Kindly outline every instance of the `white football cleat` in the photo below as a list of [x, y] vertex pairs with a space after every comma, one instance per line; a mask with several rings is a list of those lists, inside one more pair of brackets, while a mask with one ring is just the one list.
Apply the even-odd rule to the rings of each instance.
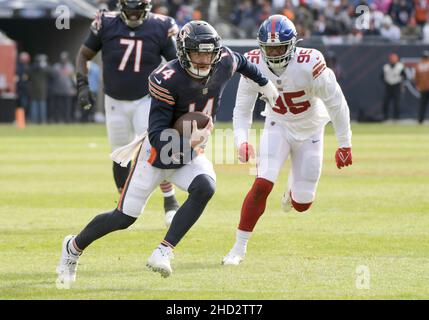
[[293, 207], [292, 203], [291, 202], [290, 192], [288, 191], [284, 193], [281, 200], [281, 204], [282, 210], [286, 213], [292, 211]]
[[244, 260], [244, 254], [242, 255], [236, 253], [231, 250], [223, 259], [222, 261], [222, 265], [238, 265], [240, 262]]
[[165, 213], [165, 224], [167, 228], [169, 228], [174, 217], [177, 211], [175, 210], [170, 210]]
[[74, 240], [75, 235], [69, 235], [64, 238], [62, 245], [62, 250], [60, 262], [56, 269], [58, 275], [57, 282], [57, 288], [70, 288], [70, 284], [76, 280], [76, 276], [77, 264], [79, 258], [80, 257], [70, 253], [68, 248], [69, 242]]
[[161, 245], [155, 249], [152, 254], [149, 258], [147, 262], [147, 267], [155, 272], [159, 272], [162, 277], [166, 278], [170, 276], [172, 272], [171, 263], [170, 265], [170, 260], [174, 258], [174, 256], [171, 248], [165, 247]]

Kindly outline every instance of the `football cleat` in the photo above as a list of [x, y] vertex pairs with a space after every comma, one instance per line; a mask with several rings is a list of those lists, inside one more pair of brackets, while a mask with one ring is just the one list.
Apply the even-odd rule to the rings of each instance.
[[290, 191], [288, 191], [284, 193], [281, 200], [281, 204], [282, 210], [286, 213], [292, 211], [293, 207], [291, 200]]
[[69, 252], [68, 245], [73, 240], [75, 236], [69, 235], [64, 238], [62, 245], [62, 250], [60, 262], [56, 269], [58, 275], [57, 282], [57, 287], [61, 286], [63, 288], [70, 288], [70, 284], [76, 280], [76, 276], [77, 264], [79, 257]]
[[160, 245], [154, 250], [152, 254], [149, 258], [146, 266], [153, 271], [160, 273], [162, 277], [166, 278], [170, 276], [172, 272], [171, 263], [170, 265], [170, 260], [174, 258], [174, 256], [171, 248]]
[[165, 213], [165, 224], [167, 228], [169, 228], [174, 217], [177, 211], [175, 210], [170, 210]]
[[236, 265], [240, 264], [240, 262], [244, 260], [244, 254], [242, 255], [236, 253], [231, 250], [223, 259], [222, 261], [222, 265]]

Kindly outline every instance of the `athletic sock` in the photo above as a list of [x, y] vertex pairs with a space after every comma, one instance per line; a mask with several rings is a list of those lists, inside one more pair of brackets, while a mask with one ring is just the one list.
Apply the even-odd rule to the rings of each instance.
[[67, 248], [70, 255], [71, 254], [72, 256], [79, 257], [82, 253], [82, 251], [77, 250], [74, 244], [74, 241], [75, 237], [69, 241], [68, 244]]
[[243, 203], [241, 211], [240, 221], [238, 229], [245, 231], [252, 232], [257, 222], [265, 210], [267, 198], [271, 191], [273, 187], [273, 183], [272, 182], [262, 178], [257, 178], [254, 183], [251, 189], [248, 193]]
[[246, 252], [247, 246], [248, 241], [252, 233], [253, 232], [243, 231], [237, 228], [236, 235], [236, 241], [232, 249], [233, 252], [239, 255], [244, 256]]
[[165, 248], [171, 248], [169, 249], [174, 250], [175, 247], [172, 244], [165, 240], [164, 240], [160, 243], [160, 247], [161, 246]]
[[173, 186], [170, 182], [164, 182], [160, 184], [160, 187], [163, 193], [163, 196], [167, 198], [175, 195], [175, 190]]

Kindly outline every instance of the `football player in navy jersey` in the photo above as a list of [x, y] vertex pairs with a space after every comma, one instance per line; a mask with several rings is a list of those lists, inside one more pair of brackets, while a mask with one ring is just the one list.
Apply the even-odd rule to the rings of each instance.
[[[91, 33], [80, 50], [77, 61], [78, 100], [82, 108], [87, 109], [91, 107], [91, 102], [88, 84], [88, 76], [87, 62], [93, 59], [100, 50], [102, 54], [105, 97], [105, 110], [108, 135], [112, 151], [128, 144], [138, 135], [142, 134], [147, 130], [150, 105], [150, 98], [148, 88], [148, 75], [160, 65], [163, 57], [168, 61], [176, 58], [176, 49], [174, 37], [178, 33], [178, 28], [173, 18], [151, 13], [151, 0], [120, 0], [119, 5], [120, 11], [116, 12], [100, 11], [91, 26]], [[163, 181], [160, 185], [164, 195], [165, 221], [167, 228], [179, 206], [174, 194], [174, 189], [171, 183]], [[114, 161], [113, 166], [113, 173], [118, 192], [122, 192], [131, 167], [122, 167]]]
[[[63, 241], [62, 256], [57, 271], [60, 281], [75, 281], [77, 262], [83, 250], [96, 240], [113, 231], [127, 228], [134, 223], [144, 208], [148, 199], [160, 181], [168, 180], [189, 193], [188, 198], [178, 210], [165, 237], [146, 262], [148, 267], [167, 278], [172, 272], [170, 262], [175, 247], [198, 219], [214, 193], [216, 176], [211, 162], [207, 159], [202, 150], [211, 133], [223, 90], [234, 74], [238, 72], [257, 83], [264, 98], [270, 103], [274, 103], [278, 96], [277, 88], [252, 64], [240, 54], [220, 45], [220, 37], [211, 25], [203, 21], [191, 21], [183, 27], [177, 38], [178, 58], [155, 70], [150, 76], [149, 87], [152, 98], [149, 123], [149, 139], [144, 139], [140, 145], [138, 153], [117, 208], [110, 212], [96, 216], [77, 236], [69, 235]], [[205, 128], [199, 129], [194, 121], [190, 137], [179, 136], [178, 132], [172, 129], [176, 121], [180, 116], [193, 111], [205, 112], [211, 118]]]

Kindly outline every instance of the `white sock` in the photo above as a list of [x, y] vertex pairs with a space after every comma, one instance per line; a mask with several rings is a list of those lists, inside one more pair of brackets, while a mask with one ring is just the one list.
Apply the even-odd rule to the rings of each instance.
[[74, 238], [71, 240], [70, 241], [68, 245], [68, 249], [70, 253], [74, 256], [79, 257], [81, 255], [82, 251], [78, 251], [73, 244], [74, 242]]
[[174, 187], [171, 191], [167, 192], [163, 192], [163, 196], [166, 198], [170, 197], [175, 195], [175, 190]]
[[248, 241], [252, 233], [252, 232], [243, 231], [238, 229], [237, 228], [236, 237], [236, 242], [231, 250], [238, 254], [244, 256], [246, 252], [247, 246]]

